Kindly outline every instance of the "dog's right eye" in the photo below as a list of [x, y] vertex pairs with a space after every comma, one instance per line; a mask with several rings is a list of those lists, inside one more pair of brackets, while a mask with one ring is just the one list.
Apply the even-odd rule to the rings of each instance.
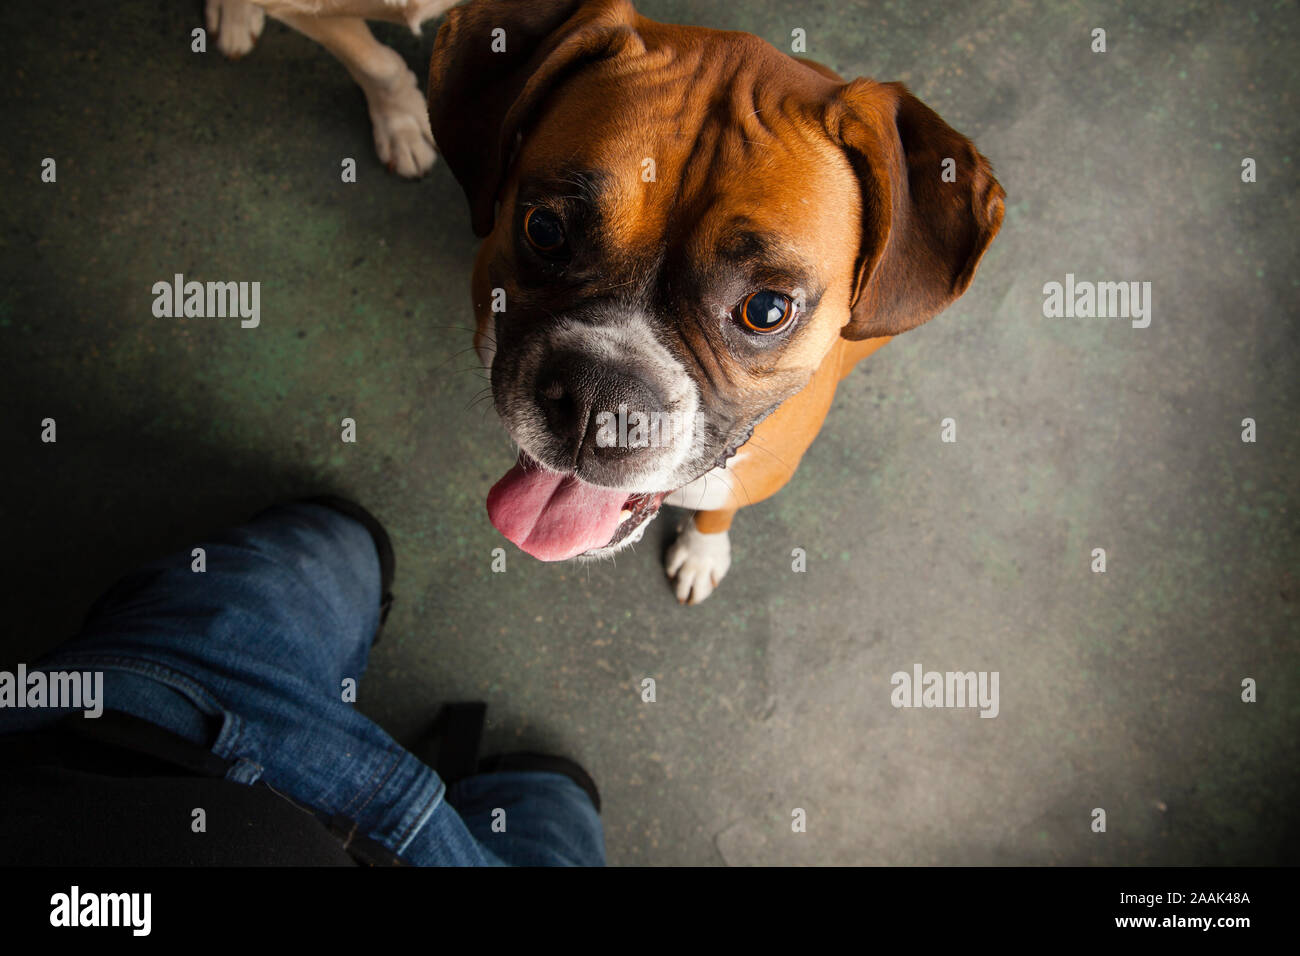
[[747, 294], [737, 308], [738, 319], [747, 330], [762, 334], [768, 334], [780, 331], [787, 326], [796, 313], [795, 301], [785, 294], [771, 290], [765, 290]]
[[546, 255], [555, 255], [563, 250], [565, 243], [565, 235], [562, 222], [556, 215], [541, 207], [532, 207], [526, 213], [523, 224], [524, 235], [533, 248]]

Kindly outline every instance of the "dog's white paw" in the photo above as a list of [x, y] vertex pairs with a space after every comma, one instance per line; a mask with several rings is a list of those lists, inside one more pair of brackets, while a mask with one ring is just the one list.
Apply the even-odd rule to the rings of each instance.
[[246, 0], [206, 0], [205, 17], [209, 34], [215, 34], [218, 50], [228, 58], [237, 59], [251, 52], [257, 39], [264, 29], [265, 14], [262, 8]]
[[697, 604], [708, 598], [729, 570], [731, 558], [728, 531], [706, 534], [697, 530], [693, 520], [688, 519], [683, 529], [668, 550], [665, 561], [665, 571], [673, 583], [678, 603]]
[[432, 168], [437, 154], [429, 122], [426, 96], [419, 88], [415, 74], [403, 66], [391, 80], [364, 84], [378, 157], [390, 170], [410, 179], [421, 176]]

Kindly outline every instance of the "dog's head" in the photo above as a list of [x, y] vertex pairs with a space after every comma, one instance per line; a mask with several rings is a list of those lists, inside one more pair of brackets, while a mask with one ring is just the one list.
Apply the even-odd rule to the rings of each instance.
[[752, 35], [656, 23], [638, 15], [627, 0], [476, 0], [450, 12], [433, 52], [429, 91], [432, 128], [440, 151], [468, 197], [475, 232], [485, 237], [472, 278], [479, 354], [490, 371], [494, 404], [521, 451], [519, 462], [492, 490], [487, 506], [495, 526], [526, 551], [546, 560], [610, 553], [639, 536], [666, 496], [728, 460], [763, 418], [806, 384], [838, 337], [865, 339], [895, 335], [930, 319], [964, 291], [1002, 220], [1004, 193], [976, 148], [900, 85], [841, 80], [828, 70], [789, 57]]

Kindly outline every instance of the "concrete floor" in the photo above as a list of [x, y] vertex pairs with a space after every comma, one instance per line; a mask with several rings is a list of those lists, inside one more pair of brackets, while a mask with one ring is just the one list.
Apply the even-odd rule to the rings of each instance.
[[[546, 566], [509, 550], [508, 574], [490, 574], [491, 550], [505, 543], [488, 523], [482, 502], [512, 454], [471, 367], [468, 277], [475, 248], [462, 195], [443, 166], [417, 185], [390, 178], [373, 157], [363, 96], [328, 54], [275, 23], [244, 62], [188, 52], [201, 5], [151, 0], [114, 8], [74, 0], [0, 8], [5, 144], [0, 156], [0, 497], [6, 618], [0, 667], [27, 660], [70, 634], [95, 594], [129, 566], [292, 494], [329, 488], [362, 500], [389, 524], [399, 553], [398, 605], [363, 686], [360, 706], [401, 740], [414, 739], [443, 700], [490, 702], [489, 747], [545, 746], [579, 758], [601, 785], [612, 864], [1196, 864], [1300, 861], [1297, 437], [1297, 10], [1296, 3], [826, 2], [643, 0], [651, 17], [748, 30], [779, 44], [802, 26], [810, 55], [847, 74], [903, 80], [991, 157], [1009, 196], [1006, 223], [970, 292], [945, 315], [893, 343], [845, 382], [821, 437], [786, 491], [737, 519], [732, 574], [704, 606], [678, 607], [659, 568], [669, 521], [613, 566]], [[263, 325], [152, 318], [150, 285], [173, 275], [261, 280]], [[1121, 321], [1044, 319], [1041, 287], [1065, 277], [1152, 282], [1155, 318], [1145, 331]], [[889, 676], [918, 662], [928, 669], [999, 671], [1001, 714], [891, 708]], [[418, 40], [397, 28], [376, 28], [423, 74], [437, 23]], [[358, 158], [359, 184], [339, 183], [342, 156]], [[58, 185], [38, 182], [44, 156], [58, 158]], [[358, 444], [339, 443], [341, 417], [358, 420]], [[1091, 28], [1107, 28], [1109, 53], [1089, 52]], [[939, 442], [941, 418], [958, 420], [958, 444]], [[791, 548], [808, 550], [808, 573], [789, 573]], [[57, 445], [38, 441], [42, 418], [58, 420]], [[658, 703], [640, 703], [639, 681], [657, 678]], [[1091, 548], [1107, 548], [1108, 572], [1089, 572]], [[1243, 677], [1259, 681], [1258, 703], [1239, 702]], [[1239, 181], [1243, 156], [1258, 160], [1258, 183]], [[1092, 808], [1107, 809], [1107, 833], [1090, 832]], [[1258, 421], [1258, 443], [1238, 438], [1246, 416]], [[794, 807], [808, 811], [807, 833], [790, 832]]]

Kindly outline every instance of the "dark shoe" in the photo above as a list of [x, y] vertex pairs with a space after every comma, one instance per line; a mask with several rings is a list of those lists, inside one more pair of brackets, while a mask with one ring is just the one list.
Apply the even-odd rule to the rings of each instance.
[[513, 771], [557, 773], [568, 777], [589, 796], [598, 813], [601, 808], [599, 792], [592, 778], [578, 763], [565, 757], [527, 752], [494, 755], [480, 759], [478, 753], [486, 717], [487, 704], [481, 702], [458, 702], [444, 705], [435, 720], [423, 745], [414, 751], [427, 765], [433, 767], [448, 787], [466, 778], [482, 774]]
[[484, 702], [457, 702], [443, 705], [429, 731], [426, 742], [415, 751], [416, 756], [434, 769], [446, 784], [450, 785], [477, 773], [479, 749], [483, 731], [487, 706]]
[[478, 773], [483, 774], [512, 771], [527, 772], [546, 772], [560, 774], [568, 777], [589, 796], [597, 812], [601, 811], [601, 801], [595, 782], [579, 764], [567, 757], [523, 752], [489, 756], [479, 761]]

